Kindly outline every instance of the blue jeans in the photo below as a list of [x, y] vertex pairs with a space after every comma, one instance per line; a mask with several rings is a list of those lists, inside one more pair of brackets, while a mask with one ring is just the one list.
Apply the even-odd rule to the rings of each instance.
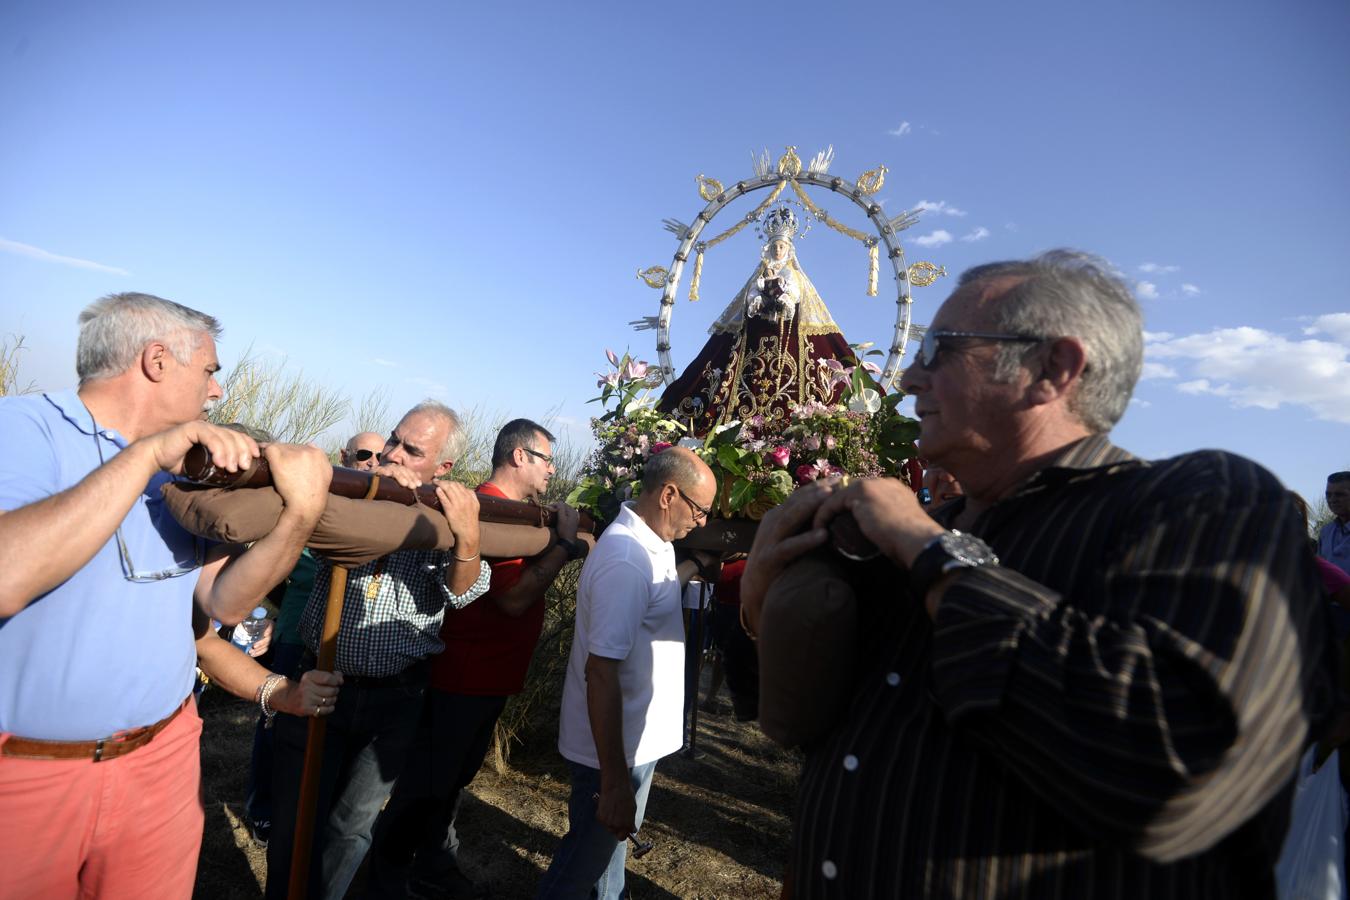
[[[425, 688], [425, 672], [405, 683], [385, 685], [347, 684], [341, 688], [333, 714], [327, 715], [308, 886], [309, 897], [342, 898], [369, 848], [372, 825], [401, 771], [417, 730]], [[273, 825], [268, 847], [268, 879], [265, 896], [271, 900], [286, 898], [309, 719], [282, 715], [276, 716], [273, 780]]]
[[[596, 796], [600, 790], [600, 770], [569, 761], [572, 785], [569, 807], [569, 830], [562, 840], [538, 888], [537, 900], [597, 897], [601, 900], [619, 900], [627, 895], [624, 882], [627, 841], [621, 841], [596, 821]], [[641, 828], [656, 761], [629, 769], [636, 803], [635, 828]]]

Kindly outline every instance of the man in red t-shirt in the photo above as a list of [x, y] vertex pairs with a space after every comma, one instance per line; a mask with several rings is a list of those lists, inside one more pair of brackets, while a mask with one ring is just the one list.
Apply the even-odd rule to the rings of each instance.
[[[403, 773], [374, 829], [370, 883], [376, 896], [481, 897], [481, 890], [457, 869], [459, 841], [454, 822], [462, 788], [469, 784], [484, 760], [497, 721], [510, 696], [521, 691], [545, 618], [544, 594], [564, 565], [584, 554], [585, 545], [576, 540], [578, 517], [576, 509], [558, 504], [557, 542], [537, 557], [493, 561], [490, 589], [479, 601], [458, 610], [447, 610], [440, 636], [446, 649], [434, 659], [422, 724]], [[479, 493], [518, 500], [542, 497], [554, 472], [551, 453], [554, 435], [530, 420], [516, 419], [501, 428], [494, 447], [491, 478], [478, 488]]]

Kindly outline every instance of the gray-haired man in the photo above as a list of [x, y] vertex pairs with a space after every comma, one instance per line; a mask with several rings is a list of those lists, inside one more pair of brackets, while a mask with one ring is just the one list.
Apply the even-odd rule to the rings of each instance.
[[191, 698], [195, 658], [192, 623], [193, 599], [209, 617], [236, 624], [293, 565], [324, 506], [331, 469], [324, 454], [312, 448], [270, 444], [265, 451], [286, 506], [273, 532], [249, 548], [204, 546], [169, 516], [159, 491], [193, 444], [205, 444], [217, 465], [233, 472], [261, 454], [251, 437], [204, 422], [205, 409], [221, 397], [214, 337], [221, 331], [214, 317], [151, 295], [127, 293], [107, 296], [81, 312], [77, 355], [78, 389], [0, 400], [0, 720], [0, 864], [7, 894], [15, 896], [191, 896], [203, 823], [198, 745], [201, 725]]
[[[459, 484], [436, 480], [448, 474], [465, 443], [458, 415], [444, 404], [428, 400], [408, 411], [386, 440], [375, 473], [411, 489], [433, 481], [455, 543], [451, 551], [399, 551], [352, 570], [348, 577], [339, 636], [336, 669], [344, 674], [344, 683], [325, 738], [311, 870], [308, 880], [311, 896], [342, 898], [369, 848], [373, 823], [402, 768], [418, 725], [431, 657], [444, 647], [437, 634], [447, 607], [462, 607], [487, 591], [491, 569], [479, 556], [478, 502], [473, 492]], [[286, 897], [297, 803], [307, 730], [306, 720], [283, 715], [277, 718], [274, 815], [268, 847], [268, 898]], [[321, 563], [301, 624], [301, 636], [312, 654], [317, 652], [332, 567]]]
[[1277, 479], [1248, 460], [1213, 450], [1147, 463], [1112, 445], [1107, 434], [1126, 409], [1142, 360], [1141, 315], [1130, 293], [1105, 265], [1081, 254], [1060, 250], [1032, 260], [991, 264], [968, 271], [937, 314], [902, 382], [922, 422], [921, 453], [956, 476], [965, 493], [929, 517], [906, 486], [884, 478], [802, 489], [761, 524], [741, 592], [752, 629], [768, 587], [788, 560], [823, 543], [828, 520], [845, 509], [902, 573], [875, 586], [887, 602], [865, 606], [859, 678], [832, 734], [811, 752], [803, 772], [791, 867], [796, 897], [873, 896], [1274, 897], [1273, 869], [1288, 821], [1290, 781], [1328, 689], [1316, 576], [1300, 517]]

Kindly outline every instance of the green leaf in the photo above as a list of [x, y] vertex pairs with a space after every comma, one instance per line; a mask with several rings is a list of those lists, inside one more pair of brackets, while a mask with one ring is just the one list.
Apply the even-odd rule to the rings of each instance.
[[742, 462], [743, 452], [733, 446], [723, 445], [717, 448], [717, 461], [722, 468], [735, 475], [744, 475], [745, 468]]
[[758, 486], [754, 483], [739, 477], [734, 483], [730, 495], [730, 504], [734, 510], [740, 510], [749, 504], [754, 498]]
[[738, 438], [744, 424], [738, 422], [736, 425], [717, 434], [713, 439], [712, 443], [717, 446], [733, 444]]

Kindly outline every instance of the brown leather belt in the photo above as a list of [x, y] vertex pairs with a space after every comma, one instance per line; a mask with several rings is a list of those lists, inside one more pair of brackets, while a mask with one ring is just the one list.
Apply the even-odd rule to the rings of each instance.
[[126, 755], [147, 744], [170, 724], [187, 706], [188, 699], [163, 719], [153, 724], [119, 732], [106, 738], [92, 741], [60, 741], [38, 740], [12, 736], [0, 743], [0, 755], [8, 757], [49, 760], [71, 760], [90, 759], [94, 762], [106, 761]]

